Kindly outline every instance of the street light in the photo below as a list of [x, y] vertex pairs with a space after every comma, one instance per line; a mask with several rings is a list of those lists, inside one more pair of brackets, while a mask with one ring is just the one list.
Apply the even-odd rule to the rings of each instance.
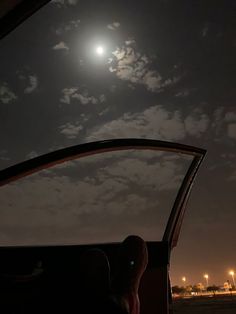
[[232, 277], [232, 279], [234, 287], [235, 287], [235, 281], [234, 274], [235, 274], [233, 270], [231, 270], [230, 272], [229, 270], [229, 275], [233, 276]]
[[186, 277], [184, 276], [183, 275], [182, 280], [185, 284], [186, 282]]
[[208, 274], [204, 274], [204, 278], [206, 279], [206, 287], [208, 287], [208, 283], [209, 275]]

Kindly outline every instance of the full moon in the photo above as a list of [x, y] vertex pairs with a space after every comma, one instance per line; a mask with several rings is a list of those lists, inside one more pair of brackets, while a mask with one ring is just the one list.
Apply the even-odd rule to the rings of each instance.
[[104, 54], [104, 48], [102, 46], [98, 46], [96, 49], [96, 53], [101, 56], [102, 55]]

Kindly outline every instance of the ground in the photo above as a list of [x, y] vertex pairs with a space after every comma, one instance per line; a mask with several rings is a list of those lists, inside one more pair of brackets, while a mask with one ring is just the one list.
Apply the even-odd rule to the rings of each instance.
[[174, 301], [174, 314], [235, 314], [236, 312], [236, 296], [231, 296], [229, 295], [227, 296], [223, 295], [225, 296], [207, 297], [196, 297], [180, 299]]

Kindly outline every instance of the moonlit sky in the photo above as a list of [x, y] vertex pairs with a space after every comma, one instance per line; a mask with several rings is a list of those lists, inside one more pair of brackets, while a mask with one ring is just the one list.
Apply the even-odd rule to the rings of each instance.
[[[203, 273], [209, 273], [209, 282], [220, 284], [229, 279], [228, 270], [232, 268], [236, 271], [235, 229], [236, 221], [236, 105], [236, 78], [236, 9], [234, 1], [136, 1], [54, 0], [31, 17], [0, 42], [0, 165], [1, 169], [19, 162], [60, 148], [95, 140], [137, 137], [171, 141], [202, 147], [208, 150], [207, 157], [200, 170], [191, 195], [178, 246], [173, 252], [171, 264], [172, 284], [181, 284], [181, 277], [186, 276], [188, 283], [204, 282]], [[89, 208], [94, 218], [104, 204], [109, 204], [113, 218], [125, 213], [125, 209], [136, 208], [125, 216], [125, 233], [131, 225], [148, 230], [155, 236], [155, 226], [150, 227], [148, 220], [156, 215], [154, 207], [161, 213], [168, 210], [182, 178], [187, 161], [177, 156], [156, 155], [133, 152], [129, 155], [86, 162], [77, 176], [73, 164], [21, 181], [21, 187], [12, 186], [0, 191], [1, 213], [1, 231], [0, 240], [5, 244], [15, 237], [27, 242], [33, 233], [40, 229], [39, 224], [42, 214], [49, 227], [62, 226], [51, 236], [63, 242], [63, 226], [71, 226], [71, 221], [61, 207], [56, 215], [51, 205], [56, 201], [55, 195], [46, 203], [39, 204], [34, 213], [29, 214], [30, 202], [34, 199], [39, 200], [45, 191], [57, 191], [60, 205], [64, 201], [73, 215], [73, 209], [66, 191], [83, 212], [83, 218], [87, 219]], [[86, 207], [76, 199], [76, 186], [90, 206]], [[22, 196], [15, 205], [6, 201], [15, 193]], [[70, 232], [70, 240], [76, 242], [81, 233]], [[98, 209], [93, 206], [88, 189], [99, 204]], [[133, 224], [134, 217], [140, 225]], [[40, 210], [41, 206], [46, 207], [46, 211]], [[158, 173], [155, 179], [152, 173]], [[117, 197], [114, 202], [114, 190]]]

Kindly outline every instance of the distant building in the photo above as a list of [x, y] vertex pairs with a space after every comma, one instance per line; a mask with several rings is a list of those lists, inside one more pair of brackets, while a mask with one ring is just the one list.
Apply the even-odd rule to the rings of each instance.
[[201, 293], [204, 289], [204, 285], [202, 283], [198, 283], [197, 286], [197, 287]]
[[227, 292], [232, 290], [232, 286], [230, 282], [229, 281], [228, 279], [225, 283], [224, 281], [224, 290], [227, 291]]

